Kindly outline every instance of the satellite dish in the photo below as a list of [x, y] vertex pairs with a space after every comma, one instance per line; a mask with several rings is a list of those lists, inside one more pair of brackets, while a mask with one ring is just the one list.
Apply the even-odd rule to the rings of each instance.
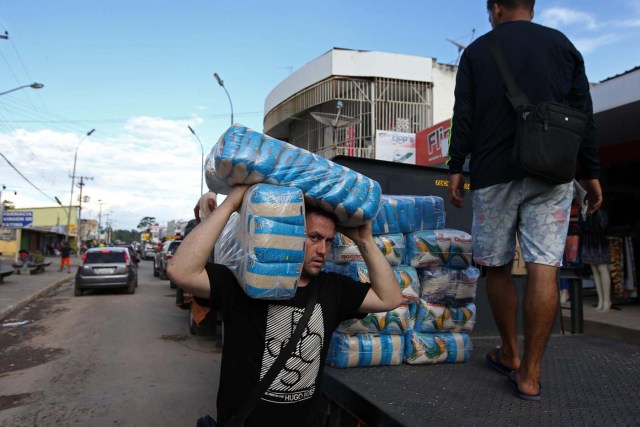
[[[458, 56], [455, 62], [455, 65], [458, 65], [461, 55], [462, 51], [468, 46], [457, 41], [447, 38], [446, 40], [448, 41], [458, 48]], [[473, 28], [471, 33], [471, 37], [469, 42], [470, 44], [473, 40], [475, 33], [475, 28]]]
[[340, 129], [359, 122], [360, 118], [341, 115], [341, 110], [343, 107], [343, 102], [338, 99], [336, 107], [338, 111], [337, 113], [313, 112], [309, 114], [317, 121], [327, 127], [331, 127], [333, 131], [332, 132], [333, 148], [336, 149], [335, 136], [336, 130]]

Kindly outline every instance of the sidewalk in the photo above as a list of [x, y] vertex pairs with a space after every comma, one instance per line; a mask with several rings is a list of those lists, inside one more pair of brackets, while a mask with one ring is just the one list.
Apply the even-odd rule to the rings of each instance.
[[[25, 306], [47, 291], [56, 287], [69, 280], [73, 280], [76, 271], [79, 264], [79, 259], [75, 257], [71, 257], [71, 273], [63, 272], [58, 272], [60, 257], [46, 257], [46, 262], [52, 262], [43, 273], [33, 274], [18, 274], [14, 272], [12, 275], [5, 277], [3, 282], [0, 285], [0, 321], [6, 321], [12, 312]], [[2, 268], [11, 267], [14, 257], [0, 256], [0, 261]]]

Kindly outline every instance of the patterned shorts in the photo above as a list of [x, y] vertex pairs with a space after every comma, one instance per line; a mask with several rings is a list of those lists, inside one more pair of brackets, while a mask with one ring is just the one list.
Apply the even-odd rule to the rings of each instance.
[[552, 185], [529, 178], [525, 178], [507, 183], [472, 191], [473, 215], [472, 233], [473, 237], [473, 257], [476, 264], [488, 266], [500, 266], [512, 261], [515, 252], [516, 231], [525, 262], [561, 267], [567, 234], [573, 193], [573, 183]]

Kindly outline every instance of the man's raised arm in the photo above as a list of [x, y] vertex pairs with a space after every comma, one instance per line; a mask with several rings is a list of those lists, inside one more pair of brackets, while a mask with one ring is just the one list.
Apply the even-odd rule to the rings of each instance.
[[340, 228], [339, 231], [355, 242], [358, 247], [367, 266], [371, 283], [371, 287], [358, 311], [364, 313], [386, 312], [394, 309], [402, 303], [402, 296], [399, 285], [390, 265], [382, 252], [377, 246], [371, 232], [371, 223], [370, 221], [358, 228]]
[[201, 298], [209, 298], [210, 292], [209, 278], [205, 269], [208, 259], [223, 229], [233, 212], [238, 210], [242, 203], [243, 198], [248, 186], [234, 186], [223, 203], [209, 215], [195, 228], [189, 233], [179, 247], [167, 268], [167, 274], [174, 283], [183, 289]]

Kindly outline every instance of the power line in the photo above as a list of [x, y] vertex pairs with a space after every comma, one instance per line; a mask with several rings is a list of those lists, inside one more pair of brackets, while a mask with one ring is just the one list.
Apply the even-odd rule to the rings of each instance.
[[51, 197], [42, 191], [17, 169], [0, 151], [0, 155], [14, 170], [26, 181], [34, 188], [46, 197], [51, 200], [55, 202], [55, 199]]

